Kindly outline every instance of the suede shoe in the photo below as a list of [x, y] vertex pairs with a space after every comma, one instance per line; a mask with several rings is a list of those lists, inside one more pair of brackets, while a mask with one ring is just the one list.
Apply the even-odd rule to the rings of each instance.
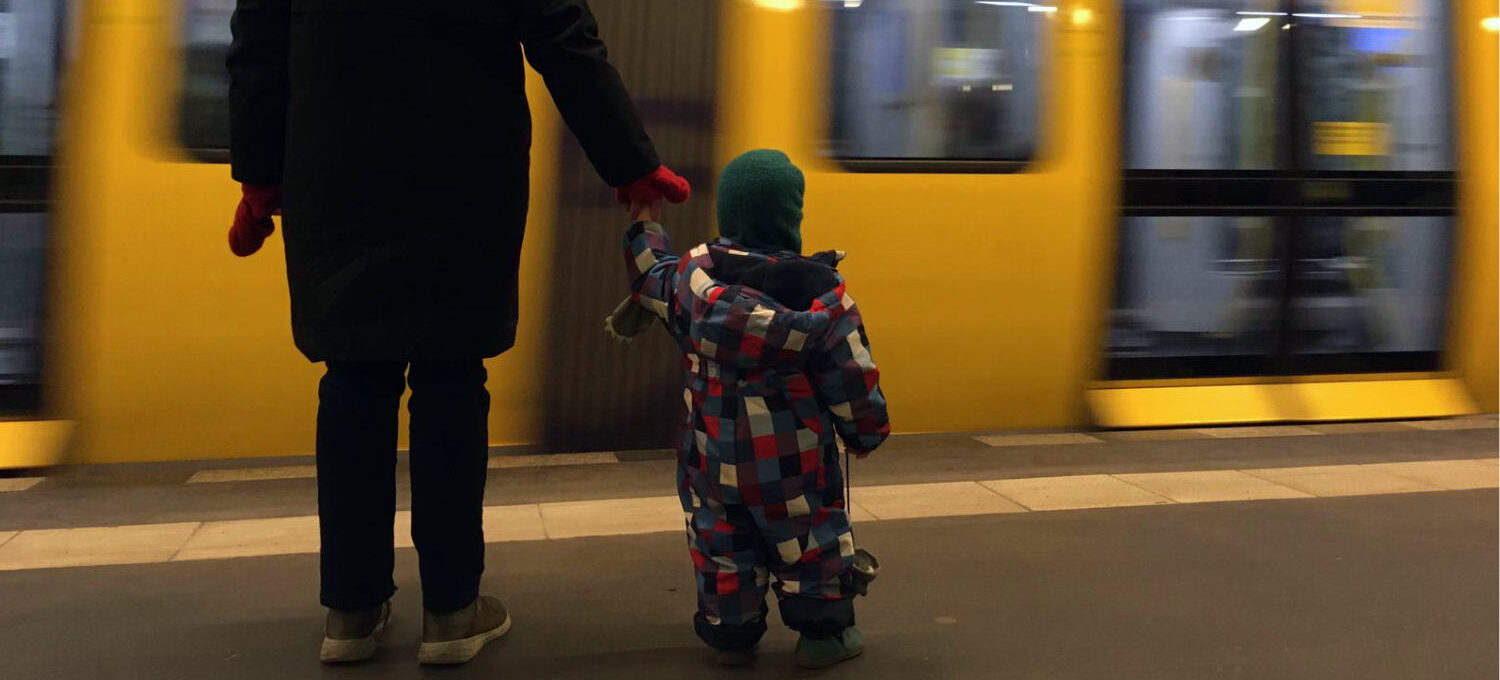
[[487, 643], [506, 634], [512, 625], [510, 616], [499, 599], [489, 596], [481, 596], [469, 605], [454, 612], [445, 614], [424, 613], [422, 642], [418, 650], [418, 663], [429, 665], [446, 665], [466, 663], [475, 657]]
[[320, 651], [320, 660], [324, 663], [346, 663], [366, 660], [374, 656], [378, 647], [378, 640], [388, 623], [390, 612], [390, 602], [386, 601], [375, 607], [360, 611], [347, 611], [329, 608], [325, 624], [325, 635]]

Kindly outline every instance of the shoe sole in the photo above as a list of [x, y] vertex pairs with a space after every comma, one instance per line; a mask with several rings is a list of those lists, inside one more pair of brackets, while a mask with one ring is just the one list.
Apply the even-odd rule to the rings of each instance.
[[473, 659], [488, 643], [505, 635], [511, 629], [512, 619], [507, 613], [506, 619], [496, 628], [463, 639], [438, 642], [422, 642], [418, 650], [418, 663], [425, 665], [446, 665], [463, 664]]
[[361, 638], [349, 639], [336, 639], [325, 637], [320, 650], [320, 662], [329, 664], [349, 663], [367, 660], [373, 657], [378, 649], [379, 638], [384, 631], [389, 619], [380, 622], [369, 636]]
[[796, 660], [798, 666], [805, 669], [819, 669], [826, 668], [857, 657], [863, 654], [864, 648], [860, 647], [851, 651], [840, 657], [821, 663], [810, 662], [800, 658]]

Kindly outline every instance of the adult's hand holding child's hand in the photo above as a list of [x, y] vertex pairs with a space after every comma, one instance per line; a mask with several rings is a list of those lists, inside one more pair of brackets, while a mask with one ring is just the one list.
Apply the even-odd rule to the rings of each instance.
[[638, 204], [660, 203], [663, 199], [674, 204], [679, 204], [687, 201], [691, 195], [691, 187], [688, 181], [663, 165], [658, 167], [652, 172], [622, 187], [616, 189], [616, 200], [623, 206], [631, 207]]

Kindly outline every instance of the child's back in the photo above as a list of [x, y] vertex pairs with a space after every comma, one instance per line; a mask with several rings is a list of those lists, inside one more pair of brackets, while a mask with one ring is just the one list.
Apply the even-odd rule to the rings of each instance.
[[[731, 238], [700, 245], [679, 259], [655, 223], [636, 223], [625, 238], [633, 299], [663, 319], [683, 350], [689, 423], [679, 456], [679, 494], [689, 518], [690, 548], [698, 574], [699, 610], [694, 622], [701, 638], [738, 660], [763, 635], [767, 578], [777, 594], [784, 623], [804, 634], [797, 657], [805, 665], [828, 665], [858, 653], [861, 648], [853, 618], [851, 564], [854, 552], [834, 434], [859, 456], [876, 448], [890, 432], [883, 396], [858, 310], [835, 268], [841, 255], [830, 252], [805, 258], [798, 255], [801, 193], [801, 173], [780, 175], [795, 180], [795, 223], [782, 219], [791, 202], [775, 192], [792, 185], [764, 169], [795, 168], [778, 152], [753, 152], [726, 167], [720, 195], [720, 230]], [[734, 172], [748, 157], [753, 166], [748, 191], [732, 194], [745, 180]], [[747, 215], [726, 215], [726, 206], [751, 205]]]

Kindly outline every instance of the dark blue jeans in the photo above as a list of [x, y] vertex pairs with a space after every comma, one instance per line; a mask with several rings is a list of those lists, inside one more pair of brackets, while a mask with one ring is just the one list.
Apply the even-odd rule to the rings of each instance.
[[488, 456], [486, 372], [481, 359], [459, 361], [327, 362], [327, 371], [320, 384], [316, 452], [321, 544], [321, 601], [324, 606], [344, 610], [367, 609], [389, 598], [396, 590], [393, 580], [393, 527], [395, 511], [398, 413], [401, 398], [409, 382], [411, 389], [410, 467], [412, 506], [412, 537], [419, 555], [424, 607], [438, 614], [464, 608], [476, 598], [484, 563], [482, 508]]

